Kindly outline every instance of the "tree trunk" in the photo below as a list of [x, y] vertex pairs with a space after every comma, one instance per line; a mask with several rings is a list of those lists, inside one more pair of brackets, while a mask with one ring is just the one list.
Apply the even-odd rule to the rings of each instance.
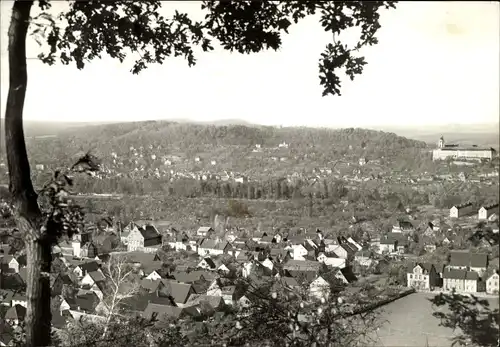
[[14, 207], [14, 214], [18, 228], [25, 238], [27, 261], [27, 310], [25, 320], [26, 328], [26, 346], [46, 346], [50, 344], [51, 319], [50, 300], [50, 286], [49, 277], [51, 257], [51, 245], [45, 233], [41, 233], [42, 216], [31, 180], [23, 129], [23, 110], [25, 98], [27, 81], [26, 50], [26, 39], [30, 18], [30, 11], [34, 1], [14, 1], [9, 32], [9, 90], [5, 118], [5, 140], [10, 183], [9, 188], [12, 196]]

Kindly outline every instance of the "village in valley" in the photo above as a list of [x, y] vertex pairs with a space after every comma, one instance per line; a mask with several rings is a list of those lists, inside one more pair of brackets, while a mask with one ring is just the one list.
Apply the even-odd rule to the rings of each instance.
[[[237, 289], [236, 278], [259, 281], [268, 278], [278, 279], [288, 288], [305, 287], [313, 299], [327, 296], [333, 286], [341, 285], [355, 291], [359, 287], [369, 285], [381, 288], [393, 288], [393, 296], [417, 292], [450, 292], [497, 297], [499, 289], [498, 254], [493, 259], [488, 238], [482, 238], [479, 246], [484, 252], [454, 246], [459, 224], [463, 228], [481, 223], [482, 227], [490, 229], [494, 237], [498, 237], [498, 204], [483, 206], [477, 211], [472, 209], [472, 202], [451, 207], [441, 219], [418, 222], [411, 218], [397, 221], [388, 232], [370, 239], [332, 233], [314, 228], [298, 231], [292, 235], [270, 230], [256, 230], [243, 236], [241, 230], [233, 229], [217, 233], [212, 226], [201, 226], [196, 230], [178, 230], [159, 221], [130, 221], [125, 225], [120, 221], [103, 219], [95, 226], [54, 247], [51, 281], [54, 329], [63, 329], [67, 322], [85, 316], [95, 319], [105, 317], [108, 306], [104, 304], [107, 282], [114, 282], [112, 267], [129, 265], [136, 270], [123, 280], [129, 283], [122, 296], [121, 309], [129, 314], [149, 318], [161, 316], [183, 320], [187, 318], [208, 319], [229, 307], [240, 308], [251, 303], [253, 297]], [[6, 322], [16, 325], [23, 320], [26, 310], [26, 296], [22, 288], [27, 276], [25, 255], [11, 254], [9, 245], [3, 243], [1, 260], [2, 266], [1, 300]], [[432, 260], [432, 255], [446, 248], [449, 252], [448, 259]], [[417, 254], [410, 253], [414, 242], [423, 243], [424, 249]], [[9, 341], [2, 341], [3, 345], [8, 345]]]

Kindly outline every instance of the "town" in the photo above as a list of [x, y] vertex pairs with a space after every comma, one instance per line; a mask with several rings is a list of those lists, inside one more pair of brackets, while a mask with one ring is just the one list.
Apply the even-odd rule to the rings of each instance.
[[[53, 329], [63, 329], [70, 320], [78, 320], [83, 316], [101, 320], [109, 311], [109, 305], [104, 304], [110, 283], [116, 283], [111, 266], [132, 266], [135, 270], [127, 280], [131, 285], [121, 293], [120, 310], [146, 318], [157, 317], [181, 319], [191, 318], [206, 319], [218, 312], [224, 312], [225, 307], [242, 308], [251, 304], [252, 296], [237, 290], [235, 279], [240, 278], [259, 280], [266, 278], [282, 279], [290, 289], [306, 285], [310, 296], [317, 299], [330, 294], [331, 287], [338, 285], [353, 288], [370, 284], [383, 288], [393, 286], [406, 295], [407, 290], [429, 292], [456, 292], [466, 294], [497, 296], [499, 291], [498, 248], [487, 237], [478, 241], [475, 250], [461, 248], [455, 241], [458, 233], [469, 225], [490, 230], [494, 238], [498, 238], [498, 203], [485, 206], [475, 211], [471, 202], [449, 208], [448, 214], [440, 219], [417, 222], [411, 219], [397, 221], [389, 231], [376, 238], [369, 239], [315, 229], [299, 230], [292, 235], [268, 230], [256, 230], [242, 237], [241, 230], [224, 230], [223, 234], [217, 234], [212, 226], [201, 226], [196, 230], [177, 230], [160, 222], [144, 221], [132, 221], [125, 225], [118, 221], [106, 219], [54, 247], [51, 280]], [[1, 302], [6, 323], [14, 327], [23, 321], [26, 310], [26, 296], [23, 290], [27, 275], [25, 256], [12, 253], [8, 244], [2, 244]], [[424, 246], [416, 255], [412, 245], [417, 242]], [[448, 254], [438, 260], [431, 260], [436, 252]], [[2, 343], [7, 346], [10, 341], [6, 339]]]

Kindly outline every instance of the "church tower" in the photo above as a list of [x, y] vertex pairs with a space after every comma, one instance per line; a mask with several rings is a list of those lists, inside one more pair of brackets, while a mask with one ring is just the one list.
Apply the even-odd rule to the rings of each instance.
[[441, 138], [439, 140], [438, 144], [438, 148], [440, 149], [444, 148], [445, 144], [444, 138], [442, 135]]

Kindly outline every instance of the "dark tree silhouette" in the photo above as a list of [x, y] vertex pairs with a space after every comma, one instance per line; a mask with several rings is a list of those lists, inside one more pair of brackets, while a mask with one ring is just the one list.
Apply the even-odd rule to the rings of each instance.
[[452, 346], [458, 345], [459, 346], [472, 345], [476, 346], [493, 347], [499, 345], [499, 309], [490, 307], [488, 300], [481, 299], [473, 295], [469, 296], [461, 295], [453, 291], [451, 294], [440, 293], [430, 300], [435, 307], [444, 307], [448, 309], [448, 312], [437, 311], [432, 314], [440, 320], [440, 325], [454, 329], [460, 329], [462, 333], [452, 338]]
[[[11, 192], [14, 204], [14, 214], [19, 230], [25, 235], [28, 263], [26, 333], [28, 346], [50, 345], [50, 290], [48, 281], [51, 259], [51, 248], [59, 233], [49, 228], [42, 228], [44, 220], [32, 182], [24, 138], [23, 123], [23, 110], [27, 84], [26, 43], [29, 27], [34, 28], [33, 35], [49, 44], [49, 51], [41, 53], [38, 57], [44, 62], [51, 65], [59, 61], [65, 64], [74, 63], [79, 70], [88, 62], [99, 57], [104, 53], [123, 62], [128, 52], [138, 52], [140, 56], [133, 65], [132, 72], [138, 73], [152, 63], [163, 63], [168, 57], [183, 56], [190, 66], [195, 65], [194, 47], [199, 46], [204, 51], [212, 50], [212, 38], [218, 39], [224, 49], [244, 53], [258, 52], [264, 49], [278, 49], [281, 44], [281, 33], [286, 33], [289, 26], [310, 15], [321, 14], [320, 21], [325, 30], [332, 33], [332, 43], [328, 43], [319, 61], [320, 84], [324, 87], [323, 95], [340, 95], [339, 68], [352, 79], [363, 71], [365, 60], [358, 52], [360, 48], [378, 43], [375, 35], [380, 27], [379, 20], [379, 10], [385, 8], [394, 8], [394, 1], [367, 2], [357, 1], [324, 2], [312, 1], [272, 1], [205, 1], [200, 4], [207, 13], [204, 22], [193, 22], [187, 14], [176, 12], [172, 18], [166, 18], [158, 13], [162, 1], [133, 2], [129, 1], [70, 1], [68, 11], [54, 15], [47, 12], [52, 4], [49, 0], [36, 1], [43, 13], [32, 19], [31, 12], [35, 1], [17, 1], [13, 5], [9, 32], [9, 90], [5, 118], [6, 149]], [[338, 39], [338, 33], [353, 27], [361, 28], [360, 40], [351, 48]]]

